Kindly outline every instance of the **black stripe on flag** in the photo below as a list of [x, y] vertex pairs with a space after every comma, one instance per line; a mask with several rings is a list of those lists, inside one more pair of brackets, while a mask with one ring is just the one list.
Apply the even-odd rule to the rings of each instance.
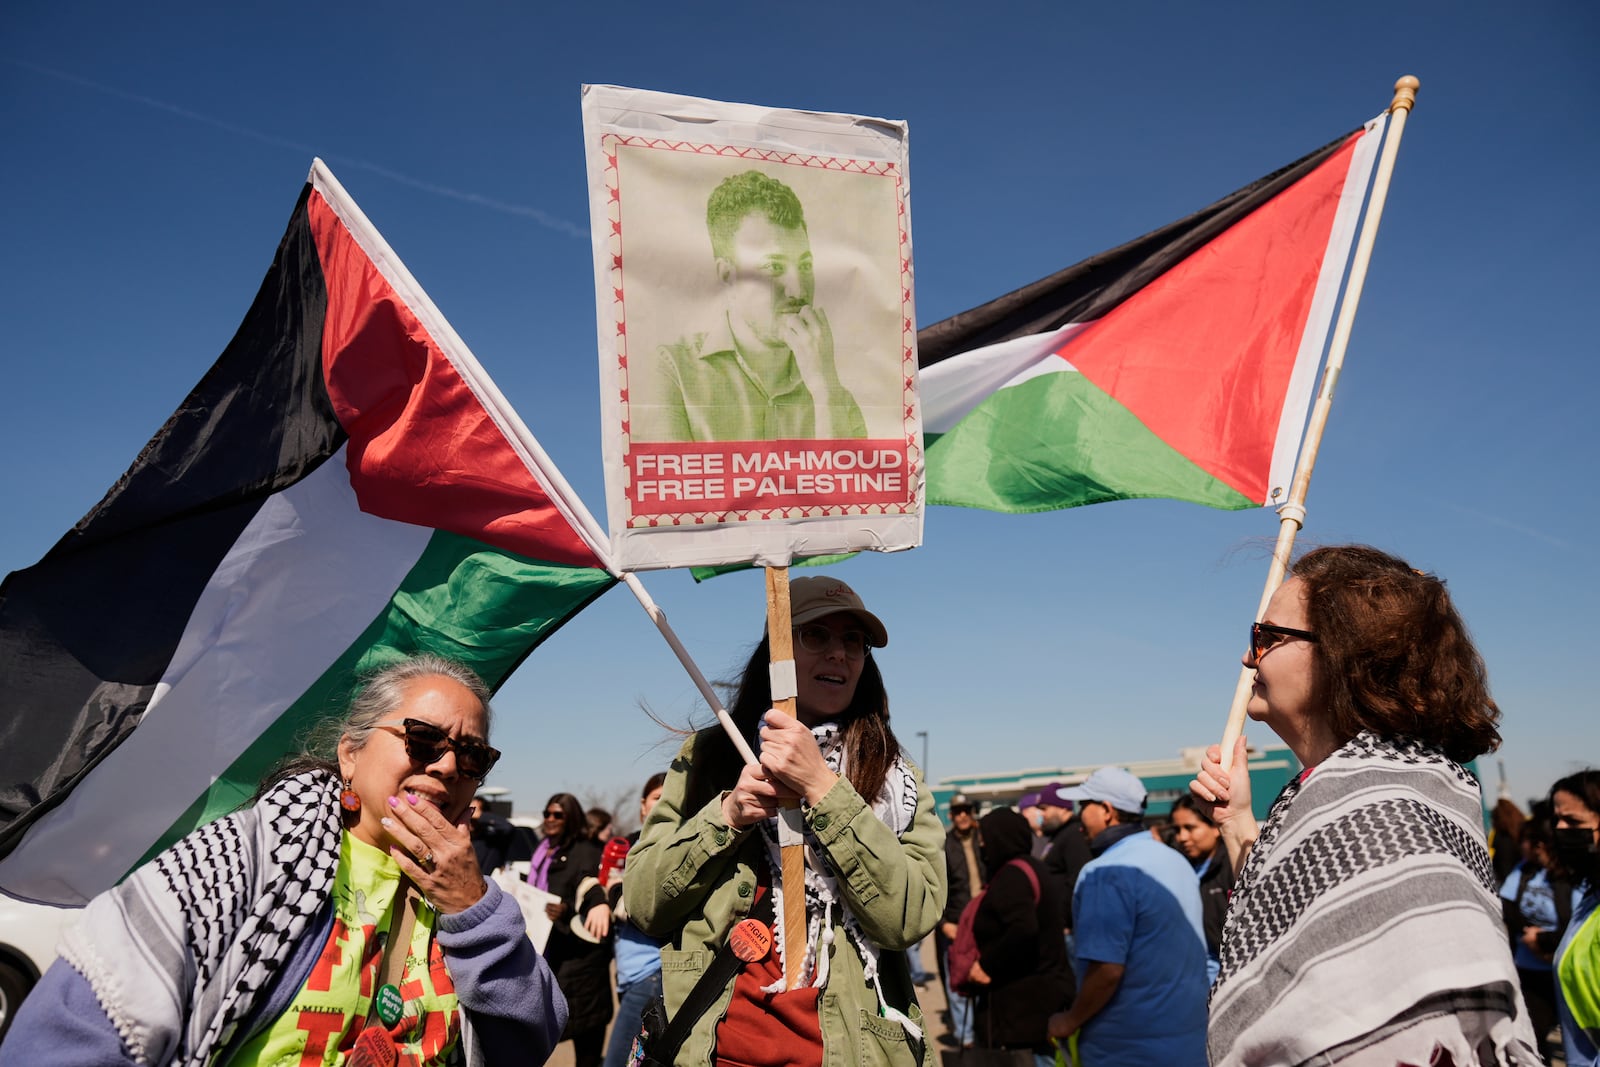
[[28, 825], [56, 805], [82, 777], [134, 730], [173, 655], [195, 604], [219, 563], [268, 497], [314, 471], [346, 441], [323, 384], [321, 345], [327, 293], [306, 210], [312, 187], [308, 182], [253, 305], [223, 354], [102, 500], [34, 566], [10, 574], [0, 585], [0, 669], [5, 703], [0, 709], [0, 857], [9, 852]]

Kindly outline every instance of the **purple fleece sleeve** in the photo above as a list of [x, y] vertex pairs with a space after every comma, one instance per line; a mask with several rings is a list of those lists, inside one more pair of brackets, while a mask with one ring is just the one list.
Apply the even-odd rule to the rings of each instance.
[[440, 916], [435, 930], [460, 1002], [468, 1013], [487, 1063], [520, 1062], [543, 1063], [557, 1043], [567, 1020], [567, 1005], [548, 964], [529, 941], [519, 904], [490, 880], [484, 898], [464, 912]]
[[135, 1063], [123, 1048], [122, 1039], [101, 1007], [86, 978], [60, 958], [52, 964], [18, 1009], [4, 1042], [0, 1047], [0, 1065], [11, 1067], [120, 1067]]

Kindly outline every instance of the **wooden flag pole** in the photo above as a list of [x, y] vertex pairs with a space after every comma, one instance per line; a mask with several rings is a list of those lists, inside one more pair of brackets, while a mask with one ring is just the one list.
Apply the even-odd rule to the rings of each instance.
[[[1352, 260], [1349, 279], [1330, 344], [1328, 357], [1287, 502], [1279, 507], [1280, 527], [1268, 574], [1254, 619], [1260, 621], [1271, 597], [1284, 580], [1297, 533], [1303, 527], [1306, 514], [1305, 501], [1361, 295], [1404, 128], [1421, 82], [1410, 75], [1398, 79], [1390, 106], [1389, 127], [1377, 167], [1371, 197]], [[1221, 766], [1225, 772], [1230, 768], [1234, 747], [1242, 732], [1255, 671], [1242, 667], [1221, 741]]]
[[[800, 979], [807, 946], [803, 816], [798, 804], [781, 809], [779, 819], [779, 840], [781, 848], [781, 883], [784, 889], [783, 950], [786, 989], [795, 989]], [[790, 592], [788, 567], [766, 567], [767, 615], [772, 685], [772, 707], [791, 716], [796, 716], [796, 690], [792, 637]]]

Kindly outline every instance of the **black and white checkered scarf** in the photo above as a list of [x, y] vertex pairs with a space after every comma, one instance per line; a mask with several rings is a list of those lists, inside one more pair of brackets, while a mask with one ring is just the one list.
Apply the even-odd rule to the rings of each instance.
[[257, 805], [200, 827], [87, 906], [81, 920], [65, 934], [61, 954], [86, 978], [135, 1063], [205, 1065], [231, 1043], [328, 899], [338, 864], [341, 825], [337, 780], [323, 772], [307, 772], [278, 783]]
[[[920, 1039], [922, 1032], [910, 1019], [887, 1003], [877, 980], [880, 950], [867, 936], [846, 904], [838, 886], [838, 875], [827, 858], [827, 853], [809, 829], [805, 831], [806, 854], [805, 885], [807, 921], [806, 956], [801, 969], [801, 986], [826, 986], [828, 950], [833, 938], [833, 921], [837, 914], [848, 939], [862, 960], [864, 977], [878, 992], [881, 1012]], [[875, 815], [899, 838], [910, 826], [916, 813], [918, 794], [916, 777], [905, 759], [897, 755], [887, 774], [883, 788], [876, 798], [864, 798]], [[811, 728], [828, 769], [844, 778], [848, 774], [841, 727], [834, 721]], [[781, 851], [777, 818], [760, 823], [771, 871], [781, 871]], [[784, 942], [784, 886], [774, 877], [775, 947], [781, 962]]]
[[1434, 749], [1409, 741], [1387, 741], [1363, 732], [1278, 796], [1234, 888], [1222, 940], [1221, 971], [1212, 992], [1208, 1044], [1213, 1067], [1351, 1062], [1428, 1063], [1443, 1048], [1457, 1064], [1538, 1064], [1505, 933], [1484, 837], [1480, 787], [1472, 775]]

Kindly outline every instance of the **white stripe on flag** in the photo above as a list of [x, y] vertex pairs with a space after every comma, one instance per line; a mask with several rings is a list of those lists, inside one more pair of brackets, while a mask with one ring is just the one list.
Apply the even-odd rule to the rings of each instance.
[[249, 745], [321, 676], [383, 610], [428, 543], [432, 529], [372, 517], [359, 510], [341, 450], [307, 478], [268, 500], [225, 557], [200, 597], [155, 698], [135, 731], [79, 784], [64, 802], [31, 827], [15, 850], [0, 863], [0, 876], [9, 890], [28, 898], [85, 901], [114, 884]]
[[1383, 115], [1370, 121], [1354, 151], [1340, 199], [1282, 410], [1270, 466], [1266, 504], [1274, 506], [1287, 502], [1316, 377], [1328, 338], [1329, 327], [1353, 246], [1353, 241], [1381, 137]]
[[1002, 388], [1019, 383], [1037, 375], [1076, 369], [1054, 352], [1088, 324], [1072, 323], [1049, 333], [1019, 337], [944, 359], [919, 373], [919, 388], [925, 434], [943, 434], [952, 429], [976, 407]]

